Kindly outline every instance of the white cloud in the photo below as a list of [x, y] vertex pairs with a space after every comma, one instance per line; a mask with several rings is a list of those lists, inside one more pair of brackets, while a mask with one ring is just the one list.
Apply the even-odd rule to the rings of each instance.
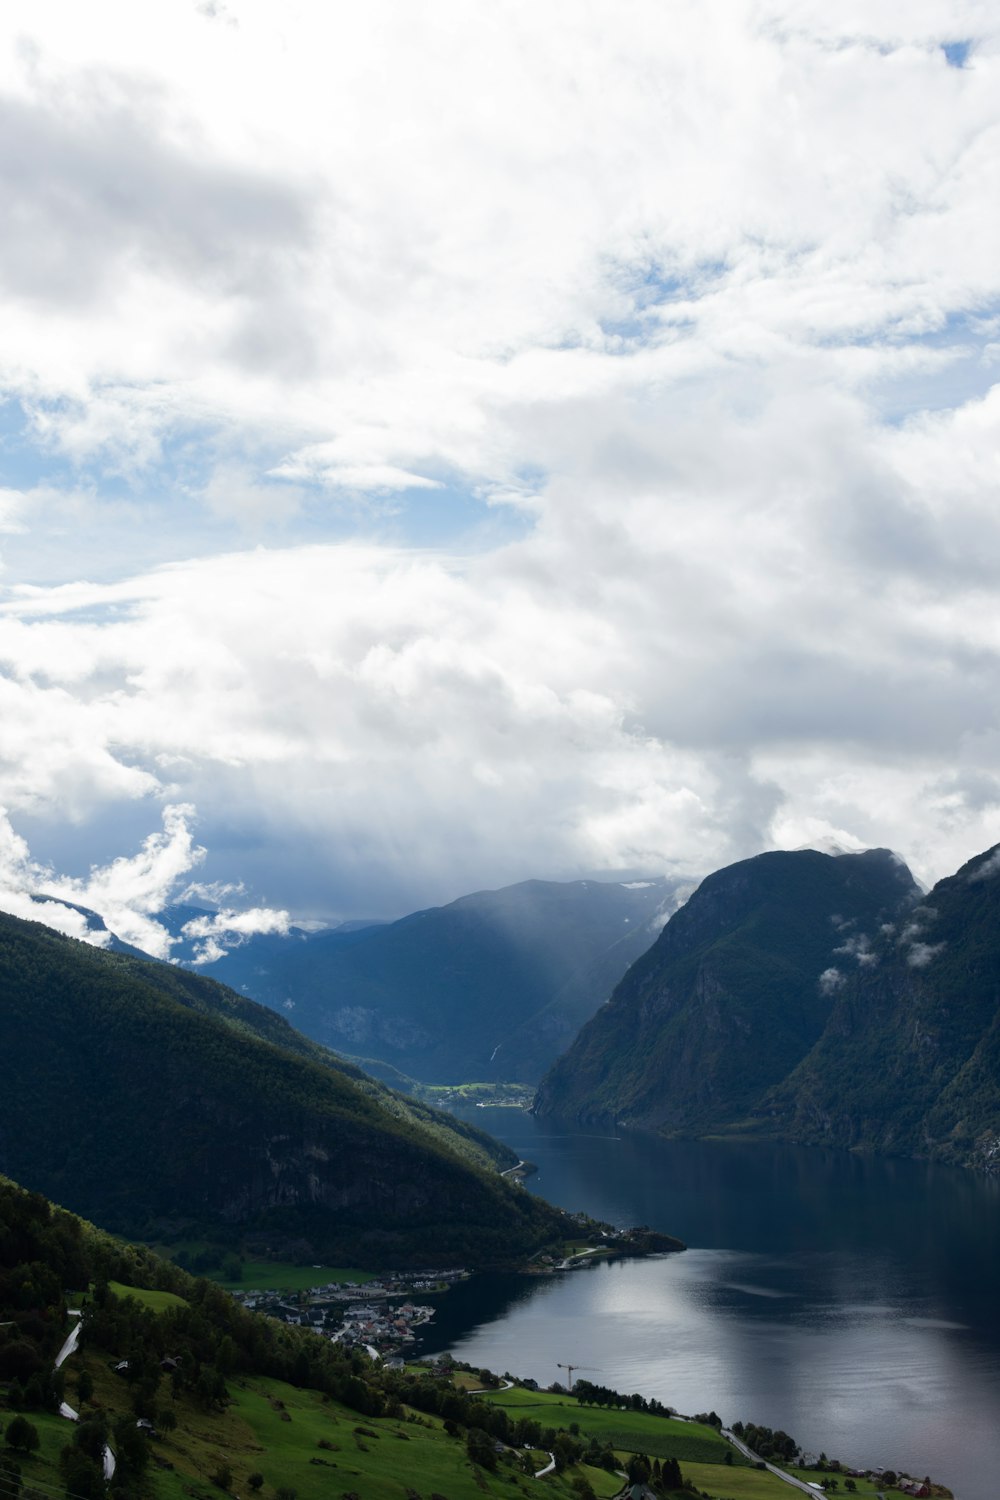
[[873, 950], [870, 938], [863, 933], [848, 938], [844, 943], [833, 950], [834, 954], [854, 958], [860, 967], [875, 966], [878, 962], [878, 954]]
[[289, 928], [289, 917], [287, 912], [261, 908], [249, 908], [242, 911], [224, 910], [193, 919], [184, 924], [181, 934], [196, 943], [194, 963], [205, 966], [218, 960], [230, 949], [239, 945], [251, 936], [261, 934], [287, 935]]
[[927, 966], [947, 945], [943, 942], [933, 945], [920, 942], [913, 943], [906, 955], [906, 961], [909, 967], [922, 968]]
[[[248, 2], [235, 29], [154, 2], [140, 30], [113, 0], [88, 8], [86, 27], [65, 3], [13, 0], [10, 49], [0, 59], [0, 99], [6, 112], [6, 206], [16, 232], [4, 236], [6, 382], [36, 406], [49, 440], [78, 455], [108, 449], [150, 464], [174, 424], [214, 422], [283, 443], [293, 470], [325, 450], [357, 488], [426, 481], [443, 466], [500, 485], [533, 461], [531, 404], [582, 400], [764, 363], [854, 387], [921, 355], [914, 339], [943, 328], [952, 310], [986, 304], [998, 291], [995, 202], [996, 19], [979, 4], [940, 6], [880, 30], [799, 4], [686, 4], [668, 15], [654, 3], [528, 9], [509, 0], [487, 13], [453, 2], [405, 14], [390, 0], [357, 11], [302, 3], [281, 12]], [[948, 68], [940, 46], [957, 28], [976, 40], [969, 67]]]
[[[164, 807], [162, 832], [149, 834], [137, 855], [118, 857], [105, 866], [92, 866], [86, 878], [62, 875], [32, 859], [26, 840], [15, 832], [6, 813], [0, 808], [0, 910], [48, 925], [63, 933], [104, 948], [113, 934], [155, 957], [167, 958], [177, 940], [157, 917], [176, 895], [187, 874], [204, 859], [206, 850], [194, 842], [190, 826], [196, 809], [184, 804]], [[186, 937], [208, 940], [199, 952], [199, 962], [208, 962], [250, 935], [262, 932], [288, 932], [288, 914], [260, 907], [241, 911], [225, 910], [190, 921], [183, 930]], [[99, 914], [109, 931], [92, 927], [84, 914], [63, 903], [72, 903]]]
[[[995, 605], [996, 309], [1000, 305], [999, 32], [992, 8], [975, 0], [836, 8], [793, 0], [548, 7], [372, 4], [211, 7], [12, 0], [9, 47], [0, 47], [0, 170], [9, 227], [0, 250], [0, 391], [21, 404], [36, 474], [0, 496], [7, 574], [0, 628], [0, 793], [14, 816], [84, 828], [150, 798], [198, 805], [213, 878], [319, 915], [396, 911], [488, 882], [601, 868], [702, 870], [772, 845], [898, 846], [921, 876], [939, 876], [1000, 836], [1000, 636]], [[406, 552], [399, 539], [408, 505], [440, 539], [450, 496], [474, 493], [534, 529], [513, 546]], [[195, 856], [189, 832], [176, 831], [94, 891], [152, 923], [168, 870]], [[943, 44], [969, 38], [965, 67], [949, 67]], [[283, 545], [244, 555], [248, 529]]]

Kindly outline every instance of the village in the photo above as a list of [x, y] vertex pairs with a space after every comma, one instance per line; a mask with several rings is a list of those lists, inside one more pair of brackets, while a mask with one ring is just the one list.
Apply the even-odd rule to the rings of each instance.
[[413, 1300], [418, 1294], [439, 1293], [468, 1276], [467, 1270], [453, 1268], [445, 1270], [429, 1269], [405, 1275], [393, 1274], [365, 1284], [351, 1281], [323, 1283], [299, 1293], [278, 1290], [232, 1291], [233, 1298], [250, 1311], [260, 1312], [290, 1324], [307, 1327], [345, 1346], [364, 1349], [370, 1356], [394, 1363], [404, 1348], [417, 1342], [417, 1330], [431, 1321], [436, 1309], [431, 1305]]

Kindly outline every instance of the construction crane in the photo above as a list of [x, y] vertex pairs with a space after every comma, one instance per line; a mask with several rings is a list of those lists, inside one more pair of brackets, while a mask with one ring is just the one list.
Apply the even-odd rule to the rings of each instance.
[[571, 1392], [573, 1381], [573, 1372], [580, 1369], [593, 1370], [598, 1370], [603, 1367], [590, 1367], [568, 1364], [563, 1364], [557, 1361], [557, 1368], [566, 1369], [568, 1376], [568, 1388]]

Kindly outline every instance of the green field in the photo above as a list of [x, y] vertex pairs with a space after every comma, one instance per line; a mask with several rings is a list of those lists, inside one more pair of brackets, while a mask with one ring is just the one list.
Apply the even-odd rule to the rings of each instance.
[[157, 1312], [173, 1306], [186, 1305], [185, 1299], [171, 1292], [131, 1287], [115, 1281], [108, 1282], [110, 1291], [119, 1298], [131, 1297]]
[[[789, 1466], [787, 1472], [809, 1484], [828, 1478], [837, 1480], [838, 1488], [832, 1493], [837, 1500], [843, 1500], [852, 1493], [845, 1490], [845, 1475], [831, 1472], [818, 1472]], [[866, 1500], [885, 1491], [885, 1487], [873, 1481], [857, 1477], [854, 1481], [856, 1488], [853, 1494]], [[890, 1494], [895, 1492], [890, 1490]]]
[[770, 1473], [749, 1467], [734, 1467], [721, 1470], [717, 1464], [685, 1463], [682, 1470], [684, 1480], [690, 1480], [701, 1491], [718, 1500], [793, 1500], [802, 1493]]
[[[683, 1465], [683, 1475], [714, 1500], [791, 1500], [802, 1491], [794, 1491], [787, 1483], [768, 1473], [751, 1468], [739, 1468], [727, 1469], [723, 1478], [718, 1467], [692, 1463]], [[794, 1468], [786, 1470], [810, 1485], [826, 1477], [837, 1479], [839, 1487], [833, 1493], [834, 1500], [850, 1500], [850, 1493], [844, 1489], [844, 1476]], [[863, 1500], [870, 1500], [880, 1491], [871, 1481], [859, 1478], [854, 1481], [856, 1488], [855, 1495]], [[816, 1490], [817, 1500], [822, 1500], [823, 1491]], [[898, 1493], [890, 1490], [890, 1495]]]
[[[495, 1474], [474, 1468], [467, 1457], [464, 1439], [448, 1437], [440, 1420], [406, 1410], [401, 1418], [368, 1418], [313, 1391], [298, 1389], [273, 1379], [232, 1377], [228, 1382], [231, 1401], [225, 1411], [204, 1410], [185, 1394], [173, 1400], [164, 1381], [159, 1400], [176, 1411], [178, 1428], [153, 1440], [152, 1454], [170, 1467], [149, 1466], [142, 1489], [153, 1500], [189, 1500], [223, 1494], [211, 1478], [224, 1466], [230, 1470], [229, 1494], [250, 1496], [247, 1480], [256, 1471], [264, 1476], [263, 1500], [272, 1500], [277, 1488], [294, 1488], [298, 1500], [336, 1500], [352, 1492], [367, 1500], [405, 1500], [415, 1492], [426, 1500], [434, 1493], [455, 1500], [482, 1500], [482, 1496], [575, 1500], [571, 1479], [583, 1473], [600, 1500], [609, 1500], [620, 1488], [620, 1478], [584, 1464], [539, 1482], [502, 1457]], [[73, 1429], [64, 1419], [33, 1412], [29, 1415], [42, 1440], [39, 1454], [21, 1460], [25, 1486], [37, 1485], [38, 1495], [64, 1492], [57, 1460]], [[67, 1398], [73, 1405], [79, 1371], [86, 1367], [95, 1384], [91, 1407], [100, 1406], [111, 1415], [130, 1410], [130, 1387], [97, 1355], [81, 1349], [67, 1361]], [[536, 1467], [544, 1467], [549, 1456], [541, 1454]]]
[[305, 1266], [288, 1263], [255, 1260], [243, 1262], [243, 1277], [238, 1281], [225, 1280], [221, 1271], [206, 1273], [208, 1279], [213, 1280], [231, 1290], [259, 1291], [264, 1290], [287, 1291], [302, 1291], [332, 1282], [343, 1283], [349, 1281], [365, 1284], [376, 1279], [376, 1274], [354, 1268]]
[[515, 1386], [509, 1390], [488, 1393], [486, 1398], [499, 1405], [534, 1415], [544, 1424], [568, 1429], [571, 1423], [577, 1423], [582, 1435], [608, 1441], [618, 1452], [643, 1452], [651, 1458], [675, 1457], [683, 1464], [690, 1462], [712, 1465], [724, 1464], [726, 1452], [732, 1452], [736, 1468], [747, 1463], [712, 1427], [640, 1412], [625, 1411], [581, 1405], [573, 1396], [530, 1391]]
[[[190, 1428], [183, 1442], [159, 1441], [155, 1449], [176, 1465], [175, 1471], [157, 1475], [158, 1500], [188, 1500], [190, 1476], [181, 1474], [183, 1458], [205, 1478], [223, 1461], [233, 1470], [232, 1494], [247, 1494], [246, 1477], [256, 1470], [264, 1475], [266, 1496], [281, 1486], [295, 1488], [299, 1500], [326, 1500], [352, 1490], [368, 1500], [402, 1500], [409, 1492], [446, 1494], [450, 1500], [479, 1500], [480, 1496], [542, 1495], [538, 1482], [501, 1462], [495, 1474], [474, 1471], [466, 1456], [464, 1442], [447, 1436], [440, 1421], [421, 1415], [417, 1421], [366, 1418], [319, 1395], [270, 1380], [231, 1381], [232, 1404], [224, 1417], [202, 1419], [200, 1435], [192, 1442]], [[582, 1469], [602, 1500], [616, 1493], [621, 1481], [589, 1467]], [[570, 1496], [569, 1479], [545, 1480], [551, 1495]]]

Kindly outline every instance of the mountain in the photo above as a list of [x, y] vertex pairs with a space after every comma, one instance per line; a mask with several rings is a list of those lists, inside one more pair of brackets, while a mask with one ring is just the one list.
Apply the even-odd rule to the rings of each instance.
[[351, 931], [340, 929], [303, 938], [273, 939], [241, 982], [247, 994], [288, 1013], [303, 1032], [338, 1051], [386, 1063], [425, 1083], [502, 1080], [534, 1082], [609, 994], [628, 967], [652, 943], [672, 902], [676, 883], [659, 879], [624, 883], [531, 881], [466, 896], [446, 906], [418, 912], [390, 924]]
[[873, 935], [869, 957], [860, 968], [839, 964], [835, 1002], [823, 1034], [809, 1054], [762, 1100], [760, 1122], [791, 1140], [920, 1156], [1000, 1170], [1000, 847], [996, 845], [941, 882], [900, 923]]
[[185, 903], [172, 903], [157, 913], [157, 919], [172, 936], [171, 961], [204, 973], [232, 988], [260, 999], [256, 989], [268, 991], [273, 1008], [278, 1008], [286, 997], [271, 993], [269, 981], [271, 972], [291, 949], [321, 939], [331, 946], [353, 940], [358, 932], [383, 925], [378, 920], [346, 922], [317, 930], [291, 924], [286, 933], [252, 933], [235, 943], [207, 965], [198, 956], [205, 943], [192, 925], [211, 920], [217, 913], [212, 909]]
[[680, 1134], [696, 1134], [742, 1125], [772, 1086], [781, 1082], [820, 1040], [837, 1002], [838, 966], [867, 965], [873, 935], [912, 906], [920, 893], [907, 868], [887, 849], [835, 856], [806, 850], [766, 853], [713, 873], [669, 920], [653, 947], [631, 968], [614, 993], [540, 1083], [535, 1112], [582, 1120], [608, 1120]]
[[216, 983], [174, 967], [93, 948], [21, 919], [0, 915], [0, 1056], [4, 1061], [0, 1106], [0, 1170], [117, 1232], [140, 1236], [171, 1233], [256, 1236], [261, 1245], [296, 1249], [357, 1264], [505, 1262], [567, 1232], [566, 1216], [501, 1178], [492, 1159], [503, 1149], [453, 1119], [398, 1095], [293, 1031], [279, 1016]]

